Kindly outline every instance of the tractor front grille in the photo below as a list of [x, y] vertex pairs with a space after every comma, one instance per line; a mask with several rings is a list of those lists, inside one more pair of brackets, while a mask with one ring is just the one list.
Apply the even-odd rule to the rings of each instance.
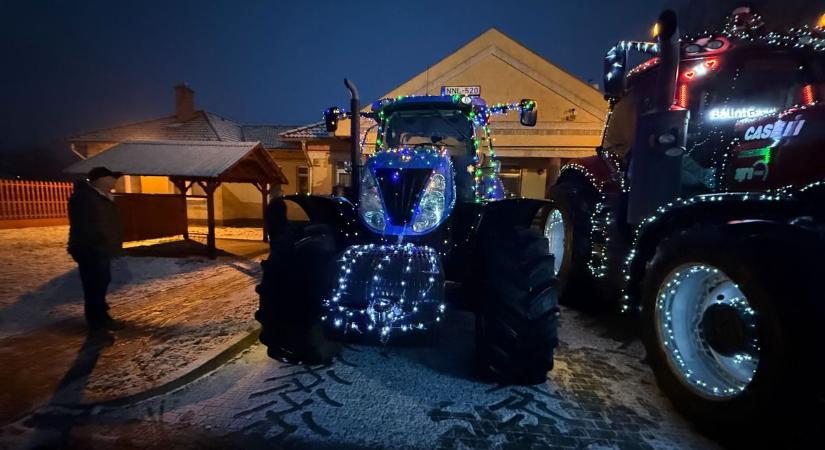
[[392, 225], [401, 226], [411, 223], [415, 206], [417, 205], [432, 172], [429, 168], [400, 169], [388, 168], [379, 168], [374, 170], [389, 221]]

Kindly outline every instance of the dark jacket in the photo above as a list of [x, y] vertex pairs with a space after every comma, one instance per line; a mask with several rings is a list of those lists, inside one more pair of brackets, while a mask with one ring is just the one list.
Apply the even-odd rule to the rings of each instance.
[[75, 182], [74, 191], [68, 201], [68, 213], [70, 226], [68, 246], [68, 252], [74, 256], [83, 255], [93, 255], [103, 257], [113, 257], [120, 253], [122, 245], [122, 238], [120, 218], [115, 203], [95, 188], [86, 180]]

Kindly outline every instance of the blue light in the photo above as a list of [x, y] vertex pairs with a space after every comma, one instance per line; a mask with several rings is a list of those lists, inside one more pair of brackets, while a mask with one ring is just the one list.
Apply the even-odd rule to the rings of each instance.
[[[453, 165], [448, 154], [433, 147], [422, 147], [413, 148], [387, 149], [376, 153], [367, 160], [363, 176], [367, 189], [363, 190], [359, 204], [359, 216], [373, 231], [386, 235], [423, 235], [433, 230], [449, 217], [455, 202], [455, 187]], [[376, 169], [395, 168], [390, 177], [393, 182], [400, 181], [401, 170], [427, 168], [433, 171], [418, 201], [414, 206], [412, 219], [409, 223], [397, 225], [391, 220], [383, 204], [385, 200], [377, 183]], [[382, 220], [377, 219], [379, 213]]]

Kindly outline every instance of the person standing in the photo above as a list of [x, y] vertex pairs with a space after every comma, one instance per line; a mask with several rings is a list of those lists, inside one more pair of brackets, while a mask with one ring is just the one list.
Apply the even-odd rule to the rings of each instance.
[[111, 192], [117, 180], [123, 175], [103, 167], [95, 167], [87, 174], [87, 179], [75, 182], [74, 189], [68, 203], [69, 229], [68, 252], [77, 263], [84, 293], [84, 308], [86, 321], [90, 331], [120, 328], [120, 324], [114, 321], [108, 313], [109, 307], [106, 302], [106, 294], [111, 278], [111, 259], [119, 255], [122, 246], [121, 225], [117, 209]]

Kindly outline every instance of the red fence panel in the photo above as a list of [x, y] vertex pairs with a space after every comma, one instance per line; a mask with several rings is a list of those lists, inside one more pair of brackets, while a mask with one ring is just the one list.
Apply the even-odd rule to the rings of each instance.
[[72, 191], [72, 184], [67, 182], [56, 182], [0, 179], [0, 228], [15, 228], [33, 226], [57, 225], [67, 223], [67, 203]]
[[117, 194], [114, 199], [119, 211], [123, 230], [123, 240], [127, 242], [173, 236], [186, 234], [187, 230], [187, 217], [186, 200], [182, 195], [159, 194], [133, 194]]

